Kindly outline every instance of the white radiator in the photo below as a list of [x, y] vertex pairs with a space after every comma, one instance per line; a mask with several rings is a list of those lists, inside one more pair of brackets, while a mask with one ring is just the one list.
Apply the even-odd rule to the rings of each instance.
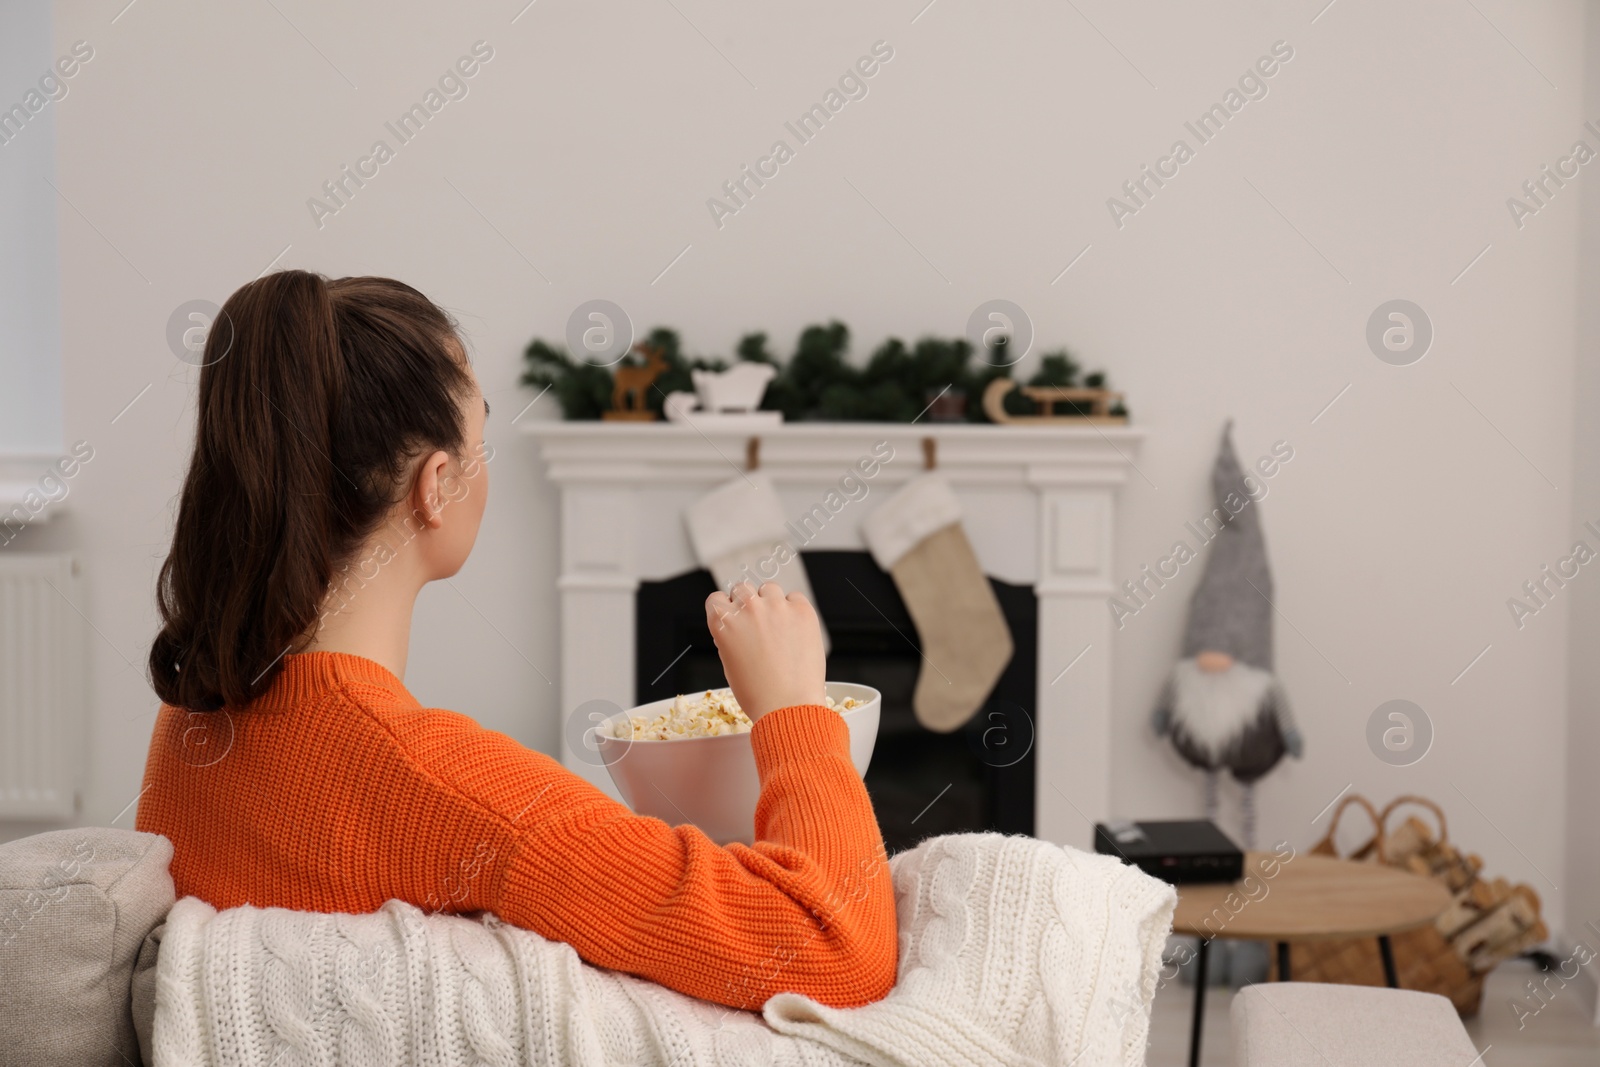
[[82, 607], [77, 563], [69, 556], [54, 554], [13, 554], [0, 549], [0, 819], [49, 819], [70, 817], [75, 813], [89, 744], [84, 729], [87, 664], [86, 621], [78, 612]]

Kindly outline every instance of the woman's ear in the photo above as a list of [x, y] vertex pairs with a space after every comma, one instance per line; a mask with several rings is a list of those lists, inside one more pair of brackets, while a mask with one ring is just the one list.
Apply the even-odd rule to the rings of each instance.
[[419, 465], [413, 483], [409, 502], [413, 515], [419, 517], [428, 528], [437, 529], [442, 526], [442, 511], [445, 500], [440, 486], [450, 460], [448, 452], [440, 450], [426, 456]]

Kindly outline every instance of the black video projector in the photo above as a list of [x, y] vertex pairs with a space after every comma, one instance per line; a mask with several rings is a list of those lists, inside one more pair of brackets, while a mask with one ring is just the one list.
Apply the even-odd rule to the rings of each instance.
[[1230, 882], [1239, 881], [1243, 872], [1243, 852], [1210, 820], [1176, 820], [1137, 822], [1120, 820], [1095, 826], [1095, 852], [1116, 856], [1152, 876], [1172, 884]]

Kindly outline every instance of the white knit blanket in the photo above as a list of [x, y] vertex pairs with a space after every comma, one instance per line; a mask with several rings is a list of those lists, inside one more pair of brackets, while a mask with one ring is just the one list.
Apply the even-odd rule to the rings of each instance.
[[1173, 889], [1115, 860], [1019, 836], [964, 834], [934, 838], [891, 859], [900, 933], [898, 981], [886, 1000], [855, 1009], [832, 1009], [796, 994], [776, 994], [759, 1013], [730, 1011], [628, 975], [585, 965], [571, 947], [495, 920], [429, 915], [396, 900], [370, 915], [332, 915], [245, 906], [219, 912], [192, 896], [176, 902], [159, 946], [153, 1048], [155, 1067], [349, 1065], [559, 1064], [694, 1067], [818, 1065], [1134, 1067], [1143, 1064], [1150, 1008], [1175, 901]]

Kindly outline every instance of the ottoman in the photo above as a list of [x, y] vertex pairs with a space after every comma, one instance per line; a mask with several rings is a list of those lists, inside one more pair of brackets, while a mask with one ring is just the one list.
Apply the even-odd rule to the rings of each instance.
[[1480, 1058], [1449, 999], [1435, 994], [1367, 986], [1286, 982], [1245, 986], [1234, 998], [1230, 1018], [1236, 1065], [1244, 1067], [1364, 1067], [1476, 1067]]

